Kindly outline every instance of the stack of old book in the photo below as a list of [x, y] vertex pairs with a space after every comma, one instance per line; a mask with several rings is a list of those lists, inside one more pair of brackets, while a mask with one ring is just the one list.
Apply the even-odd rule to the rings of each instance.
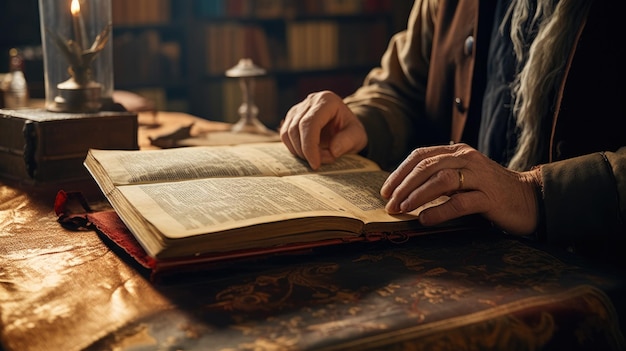
[[138, 149], [137, 134], [138, 125], [136, 113], [120, 111], [103, 111], [95, 113], [65, 113], [51, 112], [41, 109], [26, 109], [0, 109], [0, 177], [17, 181], [26, 184], [56, 183], [84, 179], [89, 179], [89, 175], [82, 164], [90, 148], [115, 149]]

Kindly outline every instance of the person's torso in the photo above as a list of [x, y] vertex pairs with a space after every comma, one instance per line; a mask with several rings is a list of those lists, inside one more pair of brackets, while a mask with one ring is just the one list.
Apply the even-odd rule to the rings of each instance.
[[[545, 162], [568, 158], [596, 151], [614, 150], [626, 143], [626, 107], [622, 101], [626, 92], [624, 88], [626, 53], [623, 40], [626, 30], [619, 20], [626, 3], [621, 1], [595, 0], [591, 8], [570, 63], [566, 65], [562, 80], [557, 86], [561, 87], [554, 95], [554, 108], [549, 116], [543, 116], [552, 120], [550, 133], [549, 152], [543, 157]], [[480, 147], [480, 139], [486, 136], [479, 133], [482, 121], [484, 92], [487, 87], [489, 68], [490, 44], [496, 1], [444, 1], [439, 4], [426, 99], [426, 114], [444, 129], [450, 130], [450, 141], [465, 142], [476, 147]], [[494, 133], [511, 133], [511, 121], [506, 121], [504, 129], [494, 129]], [[508, 149], [515, 143], [509, 141]]]

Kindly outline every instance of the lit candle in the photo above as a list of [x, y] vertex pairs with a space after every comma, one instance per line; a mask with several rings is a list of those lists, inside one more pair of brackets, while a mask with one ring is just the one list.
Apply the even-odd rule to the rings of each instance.
[[71, 11], [73, 22], [75, 41], [80, 45], [82, 49], [87, 49], [86, 39], [84, 31], [84, 24], [82, 18], [80, 5], [79, 0], [72, 0], [71, 5]]

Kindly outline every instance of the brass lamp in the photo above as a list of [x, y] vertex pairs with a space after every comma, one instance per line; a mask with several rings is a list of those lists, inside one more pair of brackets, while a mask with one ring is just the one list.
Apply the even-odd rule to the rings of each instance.
[[271, 134], [268, 129], [258, 118], [259, 110], [254, 101], [254, 91], [255, 77], [261, 76], [266, 74], [265, 70], [258, 66], [250, 58], [243, 58], [234, 66], [226, 71], [226, 77], [239, 78], [243, 97], [243, 101], [238, 109], [238, 113], [241, 118], [232, 126], [231, 131], [237, 133], [242, 132], [256, 134]]

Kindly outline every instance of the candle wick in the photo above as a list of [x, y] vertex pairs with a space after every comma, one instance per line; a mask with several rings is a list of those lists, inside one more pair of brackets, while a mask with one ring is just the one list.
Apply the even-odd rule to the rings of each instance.
[[71, 12], [73, 23], [74, 30], [75, 40], [81, 48], [83, 50], [88, 49], [88, 42], [86, 36], [85, 26], [83, 18], [81, 11], [80, 4], [78, 0], [72, 0], [71, 7]]

